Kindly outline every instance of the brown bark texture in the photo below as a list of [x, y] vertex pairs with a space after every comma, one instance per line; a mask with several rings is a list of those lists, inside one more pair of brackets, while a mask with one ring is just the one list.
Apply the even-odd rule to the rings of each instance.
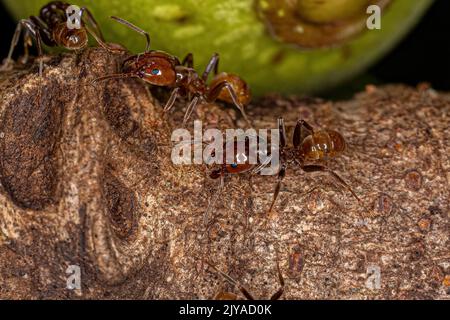
[[[79, 53], [46, 57], [43, 78], [39, 77], [36, 65], [0, 74], [0, 299], [41, 299], [133, 298], [142, 299], [211, 299], [220, 291], [240, 293], [207, 265], [208, 261], [240, 282], [256, 297], [267, 298], [278, 289], [277, 260], [286, 283], [282, 299], [448, 299], [450, 292], [449, 209], [450, 151], [450, 97], [425, 86], [411, 88], [400, 85], [369, 88], [348, 101], [333, 102], [312, 98], [270, 96], [255, 100], [247, 109], [255, 128], [275, 128], [278, 116], [284, 116], [292, 138], [292, 127], [299, 117], [316, 127], [338, 130], [347, 139], [348, 149], [344, 155], [329, 162], [329, 166], [347, 181], [363, 201], [358, 202], [326, 173], [306, 173], [296, 167], [289, 167], [274, 212], [267, 213], [277, 177], [244, 174], [227, 177], [224, 189], [211, 214], [209, 228], [203, 225], [203, 214], [218, 185], [218, 181], [210, 179], [206, 165], [175, 166], [171, 160], [171, 132], [181, 124], [185, 102], [179, 102], [171, 114], [163, 114], [160, 102], [167, 98], [165, 90], [151, 91], [137, 79], [116, 80], [90, 85], [90, 81], [100, 76], [116, 72], [123, 57], [110, 54], [101, 49], [89, 49]], [[235, 128], [243, 125], [239, 112], [229, 106], [204, 104], [192, 116], [202, 120], [205, 128]], [[81, 272], [81, 289], [68, 290], [66, 268], [79, 265]]]

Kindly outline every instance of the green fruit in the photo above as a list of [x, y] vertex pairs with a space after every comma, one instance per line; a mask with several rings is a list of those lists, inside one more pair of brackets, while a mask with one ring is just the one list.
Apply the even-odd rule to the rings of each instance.
[[[108, 41], [121, 43], [134, 52], [142, 52], [146, 45], [142, 36], [108, 18], [112, 15], [119, 16], [132, 22], [150, 33], [152, 49], [165, 50], [181, 58], [189, 52], [193, 52], [196, 66], [201, 72], [214, 51], [221, 54], [220, 69], [239, 74], [249, 83], [255, 94], [277, 91], [283, 93], [302, 93], [319, 91], [338, 84], [361, 72], [395, 45], [418, 20], [433, 0], [392, 0], [383, 11], [381, 30], [364, 30], [351, 39], [345, 39], [344, 44], [327, 49], [321, 48], [304, 50], [289, 43], [284, 43], [280, 36], [277, 40], [272, 37], [267, 28], [270, 24], [263, 22], [264, 15], [255, 9], [295, 2], [302, 15], [292, 15], [296, 17], [300, 16], [312, 23], [333, 23], [333, 18], [340, 21], [354, 15], [361, 7], [361, 3], [377, 3], [377, 1], [355, 0], [329, 0], [329, 4], [324, 8], [314, 6], [315, 1], [307, 0], [285, 1], [287, 0], [160, 0], [86, 0], [73, 3], [88, 6], [100, 24], [103, 32]], [[2, 0], [18, 19], [38, 14], [40, 7], [48, 2], [47, 0]]]

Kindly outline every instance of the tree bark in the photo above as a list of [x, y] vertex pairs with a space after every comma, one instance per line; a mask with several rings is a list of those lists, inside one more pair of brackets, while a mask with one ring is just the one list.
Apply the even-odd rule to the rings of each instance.
[[[363, 200], [361, 204], [325, 173], [305, 173], [300, 168], [289, 167], [274, 212], [268, 213], [277, 176], [237, 175], [229, 177], [210, 217], [211, 224], [207, 230], [203, 223], [203, 214], [218, 185], [218, 180], [211, 180], [205, 165], [175, 166], [171, 160], [171, 132], [181, 126], [184, 102], [177, 103], [174, 113], [165, 115], [160, 104], [146, 85], [136, 79], [116, 80], [90, 85], [90, 81], [100, 76], [116, 72], [122, 57], [111, 55], [100, 49], [89, 49], [81, 53], [47, 57], [43, 78], [38, 77], [37, 65], [0, 74], [0, 298], [65, 299], [74, 298], [211, 299], [220, 291], [240, 293], [206, 265], [208, 261], [240, 282], [256, 297], [267, 298], [279, 288], [276, 265], [278, 261], [286, 283], [283, 299], [352, 298], [375, 299], [447, 299], [450, 291], [449, 213], [450, 145], [449, 123], [450, 97], [426, 87], [412, 88], [399, 85], [369, 88], [348, 101], [333, 102], [310, 98], [268, 96], [254, 102], [247, 110], [256, 128], [275, 128], [277, 116], [283, 116], [290, 129], [298, 118], [304, 118], [316, 128], [336, 129], [344, 135], [349, 147], [343, 156], [329, 162], [330, 167], [340, 174]], [[201, 105], [193, 116], [203, 120], [204, 127], [233, 128], [244, 124], [235, 108], [213, 105]], [[81, 271], [81, 289], [67, 290], [68, 266], [79, 266]], [[166, 99], [167, 92], [160, 90], [154, 94]]]

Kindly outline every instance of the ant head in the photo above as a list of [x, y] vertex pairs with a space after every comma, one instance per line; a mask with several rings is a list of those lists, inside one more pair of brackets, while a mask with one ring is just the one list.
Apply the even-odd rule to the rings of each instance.
[[222, 174], [222, 170], [220, 169], [216, 169], [210, 172], [210, 178], [212, 179], [216, 179], [220, 178]]
[[150, 52], [134, 56], [128, 59], [124, 62], [124, 73], [134, 73], [148, 83], [157, 86], [170, 86], [176, 83], [177, 77], [175, 69], [177, 62], [176, 58], [166, 53], [157, 51], [150, 51]]
[[88, 44], [88, 36], [87, 32], [85, 28], [76, 29], [72, 29], [66, 28], [64, 24], [60, 30], [55, 32], [59, 37], [60, 42], [66, 49], [73, 50], [79, 50], [85, 48]]

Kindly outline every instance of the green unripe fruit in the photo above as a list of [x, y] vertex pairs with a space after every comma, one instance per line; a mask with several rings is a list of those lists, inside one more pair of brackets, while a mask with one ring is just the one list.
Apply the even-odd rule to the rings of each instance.
[[[150, 33], [152, 49], [164, 50], [182, 58], [189, 52], [194, 53], [196, 68], [201, 72], [214, 51], [220, 53], [220, 70], [240, 74], [250, 85], [255, 94], [277, 91], [283, 93], [308, 93], [325, 89], [340, 83], [361, 72], [395, 45], [418, 20], [433, 0], [376, 0], [372, 1], [356, 0], [331, 0], [318, 2], [310, 0], [147, 0], [91, 0], [77, 1], [72, 3], [89, 7], [98, 21], [107, 40], [123, 44], [131, 51], [136, 53], [144, 51], [145, 43], [142, 36], [108, 18], [113, 15], [126, 19]], [[303, 19], [309, 23], [318, 23], [319, 33], [326, 29], [326, 35], [336, 33], [338, 41], [329, 44], [332, 48], [301, 49], [302, 45], [292, 41], [288, 41], [273, 32], [266, 10], [292, 4], [296, 13], [286, 12], [293, 19]], [[42, 5], [46, 4], [48, 0], [2, 0], [17, 18], [25, 18], [31, 15], [37, 15]], [[389, 2], [383, 10], [380, 30], [361, 29], [361, 18], [369, 17], [365, 12], [368, 3]], [[344, 21], [353, 33], [350, 38], [341, 34], [337, 20]], [[352, 20], [354, 16], [358, 17], [358, 28], [355, 33]], [[304, 33], [304, 38], [309, 41], [315, 37]], [[296, 32], [300, 31], [285, 28], [283, 32]], [[281, 18], [281, 23], [290, 22]], [[323, 3], [318, 6], [313, 3]]]

